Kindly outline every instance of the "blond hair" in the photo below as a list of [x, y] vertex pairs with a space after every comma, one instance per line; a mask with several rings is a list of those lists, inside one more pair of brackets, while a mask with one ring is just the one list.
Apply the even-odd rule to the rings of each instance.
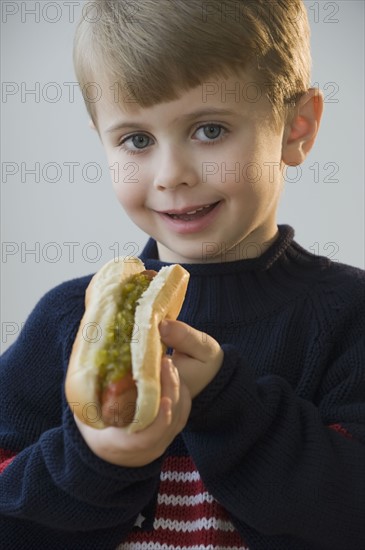
[[250, 75], [271, 103], [274, 125], [285, 119], [297, 100], [310, 87], [310, 33], [306, 9], [301, 0], [158, 0], [95, 0], [87, 5], [78, 24], [74, 41], [74, 64], [76, 76], [82, 91], [89, 116], [97, 127], [96, 107], [98, 96], [89, 97], [90, 86], [102, 82], [111, 84], [126, 92], [130, 100], [145, 108], [159, 103], [178, 99], [182, 93], [206, 82], [216, 76], [227, 78], [233, 75], [240, 77]]

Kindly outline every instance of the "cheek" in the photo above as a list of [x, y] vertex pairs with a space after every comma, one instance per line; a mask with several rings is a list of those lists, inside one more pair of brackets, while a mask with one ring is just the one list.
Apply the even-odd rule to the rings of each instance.
[[142, 196], [136, 190], [135, 184], [116, 183], [114, 186], [115, 193], [119, 202], [123, 207], [127, 211], [132, 211], [134, 210], [143, 203]]
[[280, 163], [276, 155], [268, 156], [264, 158], [252, 156], [249, 160], [239, 163], [239, 174], [229, 174], [221, 185], [221, 188], [231, 202], [232, 206], [239, 212], [241, 210], [247, 212], [254, 211], [274, 199], [280, 190], [282, 177]]
[[140, 176], [137, 163], [133, 162], [128, 162], [123, 165], [122, 163], [115, 162], [110, 165], [110, 173], [114, 191], [118, 200], [125, 210], [132, 210], [143, 204], [145, 195], [144, 190]]

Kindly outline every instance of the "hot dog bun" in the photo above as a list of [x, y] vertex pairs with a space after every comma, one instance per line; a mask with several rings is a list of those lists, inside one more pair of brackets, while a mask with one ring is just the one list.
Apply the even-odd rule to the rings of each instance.
[[[65, 383], [66, 398], [74, 414], [83, 422], [95, 428], [101, 429], [107, 427], [101, 417], [100, 393], [97, 368], [95, 364], [95, 358], [98, 351], [105, 344], [106, 328], [113, 319], [117, 309], [116, 302], [126, 281], [132, 276], [145, 270], [143, 262], [137, 258], [129, 257], [119, 257], [108, 262], [93, 276], [85, 293], [85, 308], [71, 352]], [[158, 325], [164, 318], [176, 319], [181, 309], [186, 293], [189, 277], [189, 273], [177, 263], [161, 268], [139, 300], [135, 312], [134, 326], [131, 340], [132, 374], [137, 386], [137, 404], [133, 420], [125, 429], [130, 433], [143, 429], [153, 422], [158, 412], [161, 396], [160, 379], [161, 359], [166, 347], [161, 343]]]

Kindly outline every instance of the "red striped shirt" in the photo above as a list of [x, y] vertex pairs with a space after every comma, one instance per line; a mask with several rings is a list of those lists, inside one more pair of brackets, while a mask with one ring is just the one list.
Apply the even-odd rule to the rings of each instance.
[[8, 450], [0, 449], [0, 474], [4, 471], [6, 467], [10, 464], [17, 454]]
[[339, 423], [335, 424], [332, 424], [328, 426], [331, 429], [339, 433], [345, 437], [349, 439], [352, 439], [352, 435], [340, 424]]
[[143, 524], [144, 517], [140, 515], [137, 519], [136, 526], [125, 541], [119, 545], [117, 550], [146, 550], [150, 548], [157, 550], [210, 550], [218, 547], [222, 550], [248, 550], [238, 531], [234, 527], [226, 511], [207, 491], [191, 458], [183, 456], [181, 457], [167, 457], [162, 467], [156, 512], [152, 531], [143, 531], [137, 528]]

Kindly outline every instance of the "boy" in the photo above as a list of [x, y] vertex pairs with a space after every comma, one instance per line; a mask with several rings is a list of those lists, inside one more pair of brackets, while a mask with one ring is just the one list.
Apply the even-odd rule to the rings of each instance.
[[365, 493], [363, 469], [365, 461], [364, 345], [365, 271], [309, 254], [293, 240], [293, 228], [276, 224], [276, 211], [283, 184], [283, 167], [301, 164], [313, 146], [322, 115], [323, 97], [310, 88], [309, 27], [302, 2], [141, 0], [137, 3], [101, 0], [92, 4], [95, 12], [79, 23], [75, 44], [75, 70], [83, 91], [90, 82], [97, 83], [103, 94], [94, 103], [85, 92], [87, 108], [107, 154], [117, 198], [133, 221], [151, 237], [140, 256], [149, 270], [174, 262], [182, 263], [192, 274], [180, 320], [161, 324], [161, 339], [174, 350], [172, 358], [163, 358], [161, 375], [162, 395], [159, 413], [153, 425], [128, 437], [120, 427], [97, 431], [75, 420], [65, 400], [63, 384], [71, 349], [84, 309], [85, 290], [92, 276], [67, 281], [46, 294], [33, 310], [18, 341], [4, 353], [0, 370], [0, 464], [0, 528], [2, 544], [14, 548], [114, 549], [207, 548], [265, 550], [361, 549], [365, 538], [363, 522]]

